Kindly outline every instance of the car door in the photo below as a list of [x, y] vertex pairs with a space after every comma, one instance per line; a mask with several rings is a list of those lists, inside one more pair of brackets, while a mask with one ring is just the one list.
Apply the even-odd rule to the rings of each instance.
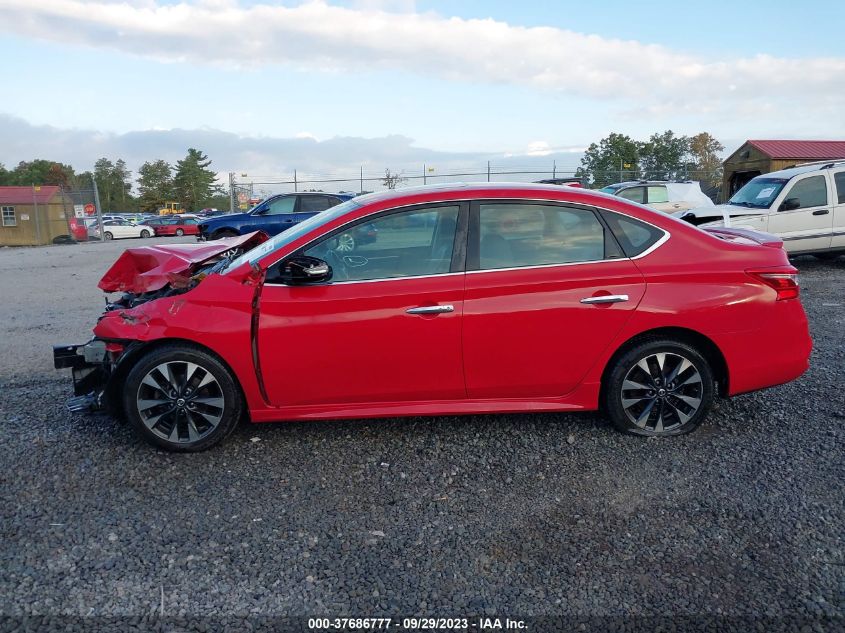
[[833, 215], [831, 247], [835, 249], [845, 249], [845, 169], [833, 173], [835, 201]]
[[[278, 197], [267, 202], [266, 206], [250, 215], [250, 231], [259, 230], [264, 231], [270, 235], [274, 235], [296, 224], [295, 215], [297, 210], [298, 196], [292, 194]], [[242, 229], [242, 233], [249, 232]]]
[[[828, 179], [824, 173], [814, 172], [796, 178], [787, 185], [773, 206], [769, 214], [768, 231], [783, 238], [785, 249], [792, 254], [805, 251], [824, 250], [830, 248], [832, 236], [833, 216], [832, 193], [829, 189]], [[791, 200], [797, 200], [797, 208], [788, 208]]]
[[468, 398], [526, 398], [559, 397], [573, 390], [631, 315], [645, 291], [644, 279], [632, 261], [625, 257], [611, 234], [595, 211], [552, 203], [508, 202], [474, 202], [470, 218], [463, 334], [465, 378]]
[[320, 239], [301, 253], [330, 263], [334, 272], [330, 282], [313, 285], [285, 285], [279, 276], [289, 257], [269, 268], [261, 293], [257, 345], [260, 367], [269, 401], [275, 406], [331, 405], [463, 399], [465, 394], [461, 353], [461, 321], [464, 287], [463, 261], [452, 253], [464, 241], [466, 233], [455, 230], [460, 220], [465, 227], [467, 211], [457, 203], [444, 203], [398, 210], [361, 220], [379, 227], [378, 239], [348, 255], [336, 251], [336, 235], [353, 227], [345, 226]]

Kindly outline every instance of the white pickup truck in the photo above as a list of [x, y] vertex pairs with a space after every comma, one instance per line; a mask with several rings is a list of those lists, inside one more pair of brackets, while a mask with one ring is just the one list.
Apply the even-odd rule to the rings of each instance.
[[777, 235], [783, 240], [785, 249], [791, 254], [812, 254], [821, 259], [832, 259], [845, 253], [845, 160], [807, 164], [755, 177], [737, 192], [727, 204], [697, 208], [672, 214], [695, 225], [717, 226], [722, 225], [752, 229]]

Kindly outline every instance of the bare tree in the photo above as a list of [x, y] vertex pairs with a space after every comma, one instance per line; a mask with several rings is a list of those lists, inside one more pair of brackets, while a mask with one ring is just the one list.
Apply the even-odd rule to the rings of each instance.
[[397, 185], [403, 183], [408, 179], [400, 174], [392, 173], [388, 167], [385, 171], [385, 175], [382, 180], [382, 184], [387, 188], [391, 190], [395, 189]]

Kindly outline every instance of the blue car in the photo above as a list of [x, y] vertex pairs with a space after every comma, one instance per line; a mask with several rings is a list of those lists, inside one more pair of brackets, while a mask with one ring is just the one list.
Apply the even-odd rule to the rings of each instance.
[[205, 219], [199, 226], [200, 239], [211, 240], [245, 234], [258, 230], [264, 231], [269, 235], [273, 236], [316, 214], [354, 197], [347, 194], [331, 194], [315, 192], [302, 192], [304, 193], [282, 194], [269, 197], [245, 213], [227, 214]]

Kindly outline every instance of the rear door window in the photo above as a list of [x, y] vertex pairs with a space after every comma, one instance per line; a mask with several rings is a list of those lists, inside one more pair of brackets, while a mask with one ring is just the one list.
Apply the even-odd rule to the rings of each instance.
[[667, 188], [664, 186], [648, 186], [648, 204], [665, 203], [669, 202]]
[[[596, 261], [606, 259], [606, 239], [604, 226], [592, 211], [554, 205], [515, 203], [481, 203], [478, 207], [478, 269], [485, 270]], [[608, 257], [619, 256], [618, 248], [615, 253], [613, 242]]]
[[837, 194], [838, 204], [845, 204], [845, 171], [835, 173], [834, 178]]
[[299, 212], [302, 213], [315, 213], [323, 211], [333, 205], [327, 196], [308, 195], [301, 198]]
[[645, 197], [646, 191], [645, 187], [631, 187], [621, 190], [617, 195], [620, 197], [637, 203], [644, 204], [646, 200]]

